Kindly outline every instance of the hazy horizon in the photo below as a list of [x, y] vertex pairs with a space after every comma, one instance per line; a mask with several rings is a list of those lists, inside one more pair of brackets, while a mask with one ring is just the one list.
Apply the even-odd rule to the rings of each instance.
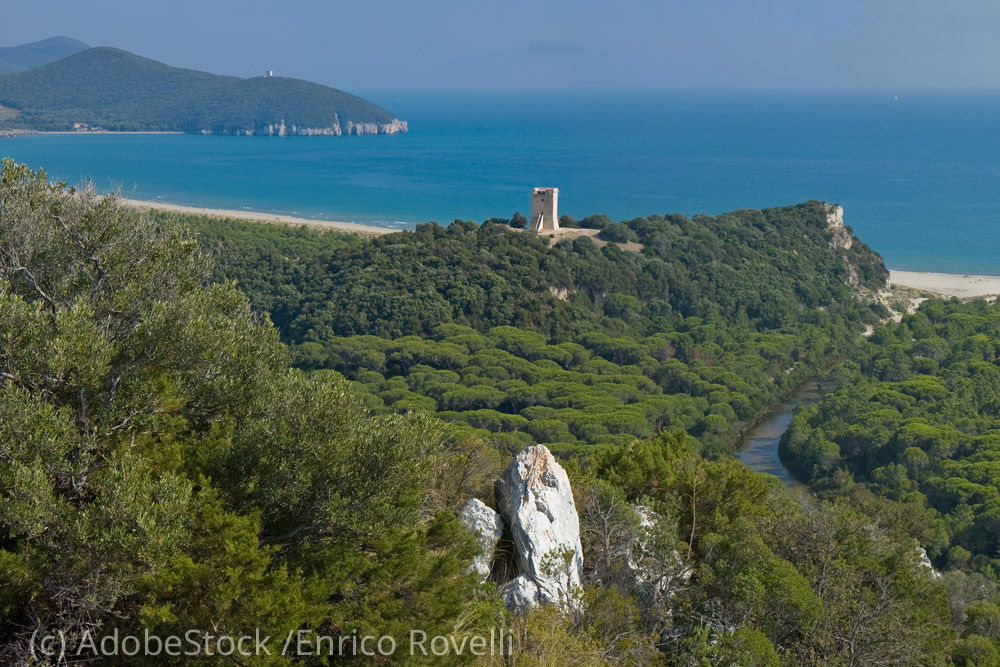
[[63, 34], [95, 46], [113, 46], [175, 66], [248, 77], [273, 68], [277, 75], [301, 78], [347, 90], [376, 91], [705, 90], [871, 90], [875, 91], [1000, 90], [1000, 72], [991, 65], [1000, 55], [1000, 7], [963, 0], [945, 5], [924, 0], [846, 0], [837, 4], [818, 0], [771, 0], [750, 4], [727, 0], [698, 4], [653, 0], [623, 0], [610, 10], [604, 3], [559, 1], [462, 3], [451, 0], [420, 4], [389, 0], [374, 10], [364, 5], [310, 1], [279, 8], [262, 1], [195, 3], [189, 0], [151, 6], [113, 0], [95, 0], [85, 6], [59, 7], [48, 1], [5, 8], [6, 20], [0, 27], [0, 46], [14, 46]]

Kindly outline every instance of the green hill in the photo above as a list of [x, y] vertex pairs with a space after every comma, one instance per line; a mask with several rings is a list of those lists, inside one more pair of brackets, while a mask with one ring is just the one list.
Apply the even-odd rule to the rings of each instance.
[[239, 78], [176, 68], [117, 49], [102, 47], [89, 49], [31, 70], [0, 76], [0, 106], [18, 110], [21, 115], [0, 123], [0, 127], [17, 127], [44, 131], [71, 130], [78, 122], [112, 131], [175, 131], [218, 134], [380, 134], [406, 131], [406, 124], [396, 119], [390, 112], [356, 96], [321, 85], [295, 79], [276, 77]]
[[87, 44], [68, 37], [54, 37], [36, 42], [13, 47], [0, 47], [0, 74], [5, 74], [17, 72], [41, 66], [85, 50], [90, 48]]
[[580, 223], [606, 221], [605, 230], [640, 241], [642, 252], [624, 252], [614, 243], [600, 247], [588, 237], [550, 241], [495, 221], [421, 225], [414, 231], [361, 240], [264, 225], [241, 226], [208, 219], [190, 219], [205, 247], [219, 250], [218, 280], [235, 280], [258, 311], [266, 312], [305, 370], [332, 369], [345, 375], [372, 410], [384, 415], [421, 409], [506, 449], [542, 442], [555, 452], [591, 454], [603, 447], [652, 436], [664, 427], [683, 429], [699, 440], [707, 453], [730, 454], [730, 444], [768, 408], [827, 363], [854, 348], [864, 323], [876, 323], [883, 314], [864, 295], [884, 288], [887, 274], [881, 258], [856, 238], [849, 248], [830, 246], [838, 231], [829, 227], [830, 206], [816, 201], [783, 208], [735, 211], [717, 216], [656, 215], [618, 224], [597, 215]]

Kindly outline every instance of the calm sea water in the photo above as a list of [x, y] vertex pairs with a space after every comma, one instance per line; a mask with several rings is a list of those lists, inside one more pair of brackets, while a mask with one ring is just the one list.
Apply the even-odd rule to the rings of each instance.
[[846, 222], [895, 269], [1000, 274], [1000, 103], [1000, 95], [847, 95], [623, 94], [606, 95], [370, 95], [411, 124], [409, 134], [381, 137], [250, 138], [171, 135], [40, 135], [0, 140], [1, 153], [75, 184], [89, 177], [102, 190], [119, 188], [127, 195], [179, 204], [281, 213], [321, 219], [350, 220], [406, 228], [427, 220], [480, 219], [528, 211], [530, 189], [536, 185], [560, 188], [560, 212], [580, 217], [599, 211], [621, 220], [654, 213], [715, 214], [734, 209], [768, 207], [816, 199], [843, 204]]

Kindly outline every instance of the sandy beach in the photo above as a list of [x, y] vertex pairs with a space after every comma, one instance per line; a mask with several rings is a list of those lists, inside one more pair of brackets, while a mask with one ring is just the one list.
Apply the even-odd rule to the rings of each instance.
[[1000, 295], [1000, 276], [969, 275], [900, 271], [890, 271], [890, 284], [908, 287], [922, 291], [931, 292], [946, 296], [953, 296], [963, 298]]
[[125, 204], [132, 207], [145, 210], [154, 209], [182, 214], [208, 216], [222, 218], [230, 218], [275, 224], [296, 225], [304, 225], [319, 229], [324, 229], [355, 233], [363, 235], [381, 235], [394, 232], [398, 230], [347, 222], [316, 220], [241, 210], [231, 210], [193, 207], [164, 203], [121, 198]]

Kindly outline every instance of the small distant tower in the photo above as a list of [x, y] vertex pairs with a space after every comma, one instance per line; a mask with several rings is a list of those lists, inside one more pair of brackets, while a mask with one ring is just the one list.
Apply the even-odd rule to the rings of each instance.
[[558, 213], [558, 188], [534, 188], [532, 198], [530, 229], [537, 232], [554, 231], [559, 230]]
[[274, 73], [273, 69], [267, 69], [265, 75], [266, 78], [273, 78], [274, 74]]

